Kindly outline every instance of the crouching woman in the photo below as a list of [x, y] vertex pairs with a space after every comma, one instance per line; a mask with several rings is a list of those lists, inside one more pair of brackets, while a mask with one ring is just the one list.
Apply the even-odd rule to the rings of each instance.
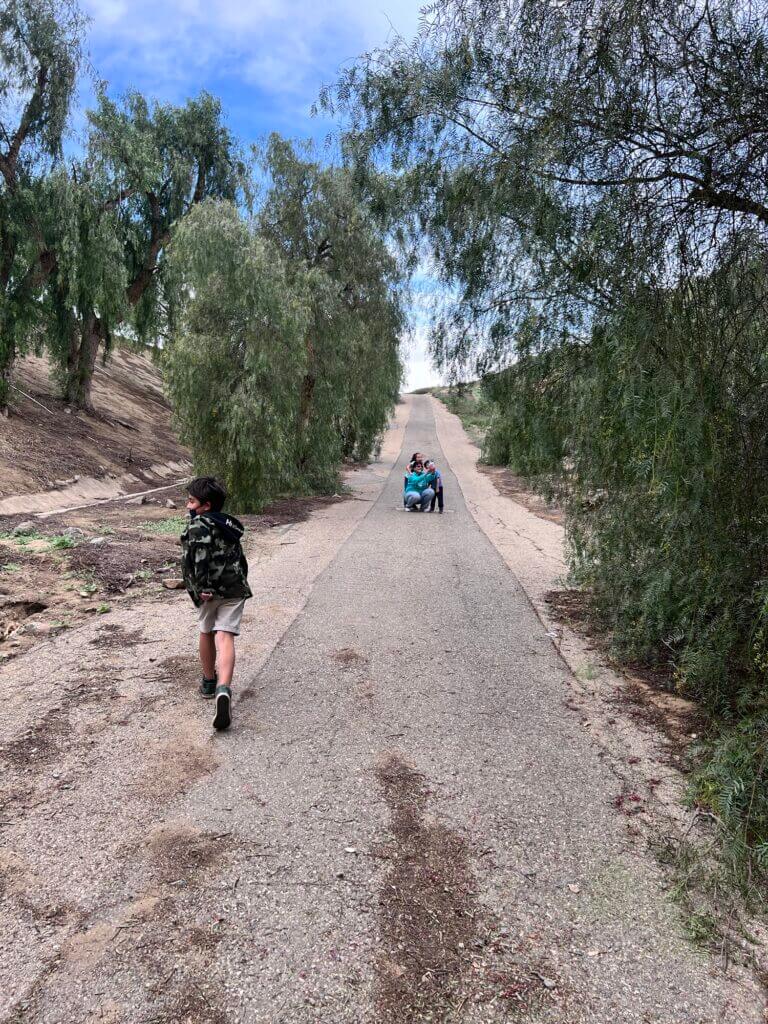
[[410, 511], [418, 511], [422, 512], [430, 506], [432, 499], [435, 495], [435, 491], [430, 485], [430, 474], [425, 472], [422, 464], [417, 463], [405, 474], [404, 485], [404, 506]]

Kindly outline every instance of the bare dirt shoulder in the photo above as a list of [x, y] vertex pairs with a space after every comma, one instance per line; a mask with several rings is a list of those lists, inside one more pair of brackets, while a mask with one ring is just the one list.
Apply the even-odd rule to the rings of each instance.
[[[148, 357], [118, 348], [106, 364], [99, 364], [95, 370], [93, 393], [95, 415], [70, 410], [59, 396], [48, 360], [30, 356], [17, 364], [9, 418], [0, 420], [0, 513], [31, 511], [20, 504], [17, 510], [7, 506], [7, 498], [48, 491], [65, 492], [78, 482], [82, 491], [88, 478], [103, 484], [93, 497], [107, 496], [102, 491], [110, 485], [119, 494], [118, 479], [123, 476], [133, 476], [133, 485], [127, 480], [125, 490], [138, 491], [167, 481], [160, 478], [163, 466], [188, 464], [189, 454], [172, 431], [170, 407], [164, 395], [159, 371]], [[50, 507], [61, 507], [78, 503], [74, 500]]]
[[[179, 488], [163, 490], [162, 496], [97, 504], [48, 518], [27, 520], [29, 529], [17, 535], [21, 516], [0, 521], [0, 662], [14, 659], [41, 642], [79, 627], [90, 618], [96, 618], [144, 599], [161, 601], [179, 581], [179, 537], [185, 521], [185, 493]], [[341, 494], [325, 497], [292, 497], [277, 500], [260, 514], [241, 517], [252, 537], [305, 521], [315, 511], [346, 499]]]

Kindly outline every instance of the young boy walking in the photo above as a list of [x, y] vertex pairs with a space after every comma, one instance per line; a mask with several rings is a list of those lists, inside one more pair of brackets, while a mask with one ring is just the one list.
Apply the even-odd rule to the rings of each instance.
[[231, 723], [231, 687], [235, 661], [235, 638], [239, 633], [245, 600], [253, 596], [247, 581], [248, 565], [240, 543], [245, 527], [234, 517], [221, 511], [227, 496], [224, 486], [213, 477], [197, 477], [187, 486], [189, 521], [181, 536], [182, 554], [182, 574], [187, 591], [198, 610], [199, 635], [199, 651], [203, 675], [200, 690], [204, 698], [215, 699], [214, 729], [225, 730]]

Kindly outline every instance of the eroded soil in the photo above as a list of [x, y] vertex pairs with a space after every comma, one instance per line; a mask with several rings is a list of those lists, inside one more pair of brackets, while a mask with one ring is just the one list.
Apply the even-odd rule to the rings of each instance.
[[[184, 525], [186, 495], [181, 489], [164, 490], [162, 496], [105, 503], [40, 520], [22, 516], [0, 517], [0, 660], [8, 660], [94, 616], [102, 615], [139, 597], [153, 596], [161, 601], [166, 591], [163, 581], [179, 580], [179, 536]], [[277, 499], [260, 514], [242, 516], [248, 531], [257, 534], [305, 521], [313, 511], [344, 499], [337, 495], [326, 497]], [[34, 523], [34, 533], [12, 537], [13, 528], [23, 521]]]

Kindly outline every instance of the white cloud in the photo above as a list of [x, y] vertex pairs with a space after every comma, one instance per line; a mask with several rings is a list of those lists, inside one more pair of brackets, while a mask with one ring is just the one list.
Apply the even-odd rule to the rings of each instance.
[[405, 0], [387, 0], [374, 6], [349, 0], [191, 0], [82, 0], [86, 11], [92, 18], [90, 36], [104, 75], [131, 72], [143, 83], [151, 81], [162, 96], [173, 92], [178, 83], [199, 78], [201, 73], [239, 78], [276, 96], [313, 91], [307, 98], [310, 103], [319, 85], [334, 79], [340, 65], [370, 48], [385, 45], [394, 30], [410, 38], [418, 30], [419, 4]]
[[403, 342], [403, 355], [406, 371], [404, 390], [408, 392], [419, 388], [436, 385], [443, 383], [443, 378], [434, 367], [428, 351], [428, 331], [426, 327], [418, 327], [413, 333], [409, 341]]

